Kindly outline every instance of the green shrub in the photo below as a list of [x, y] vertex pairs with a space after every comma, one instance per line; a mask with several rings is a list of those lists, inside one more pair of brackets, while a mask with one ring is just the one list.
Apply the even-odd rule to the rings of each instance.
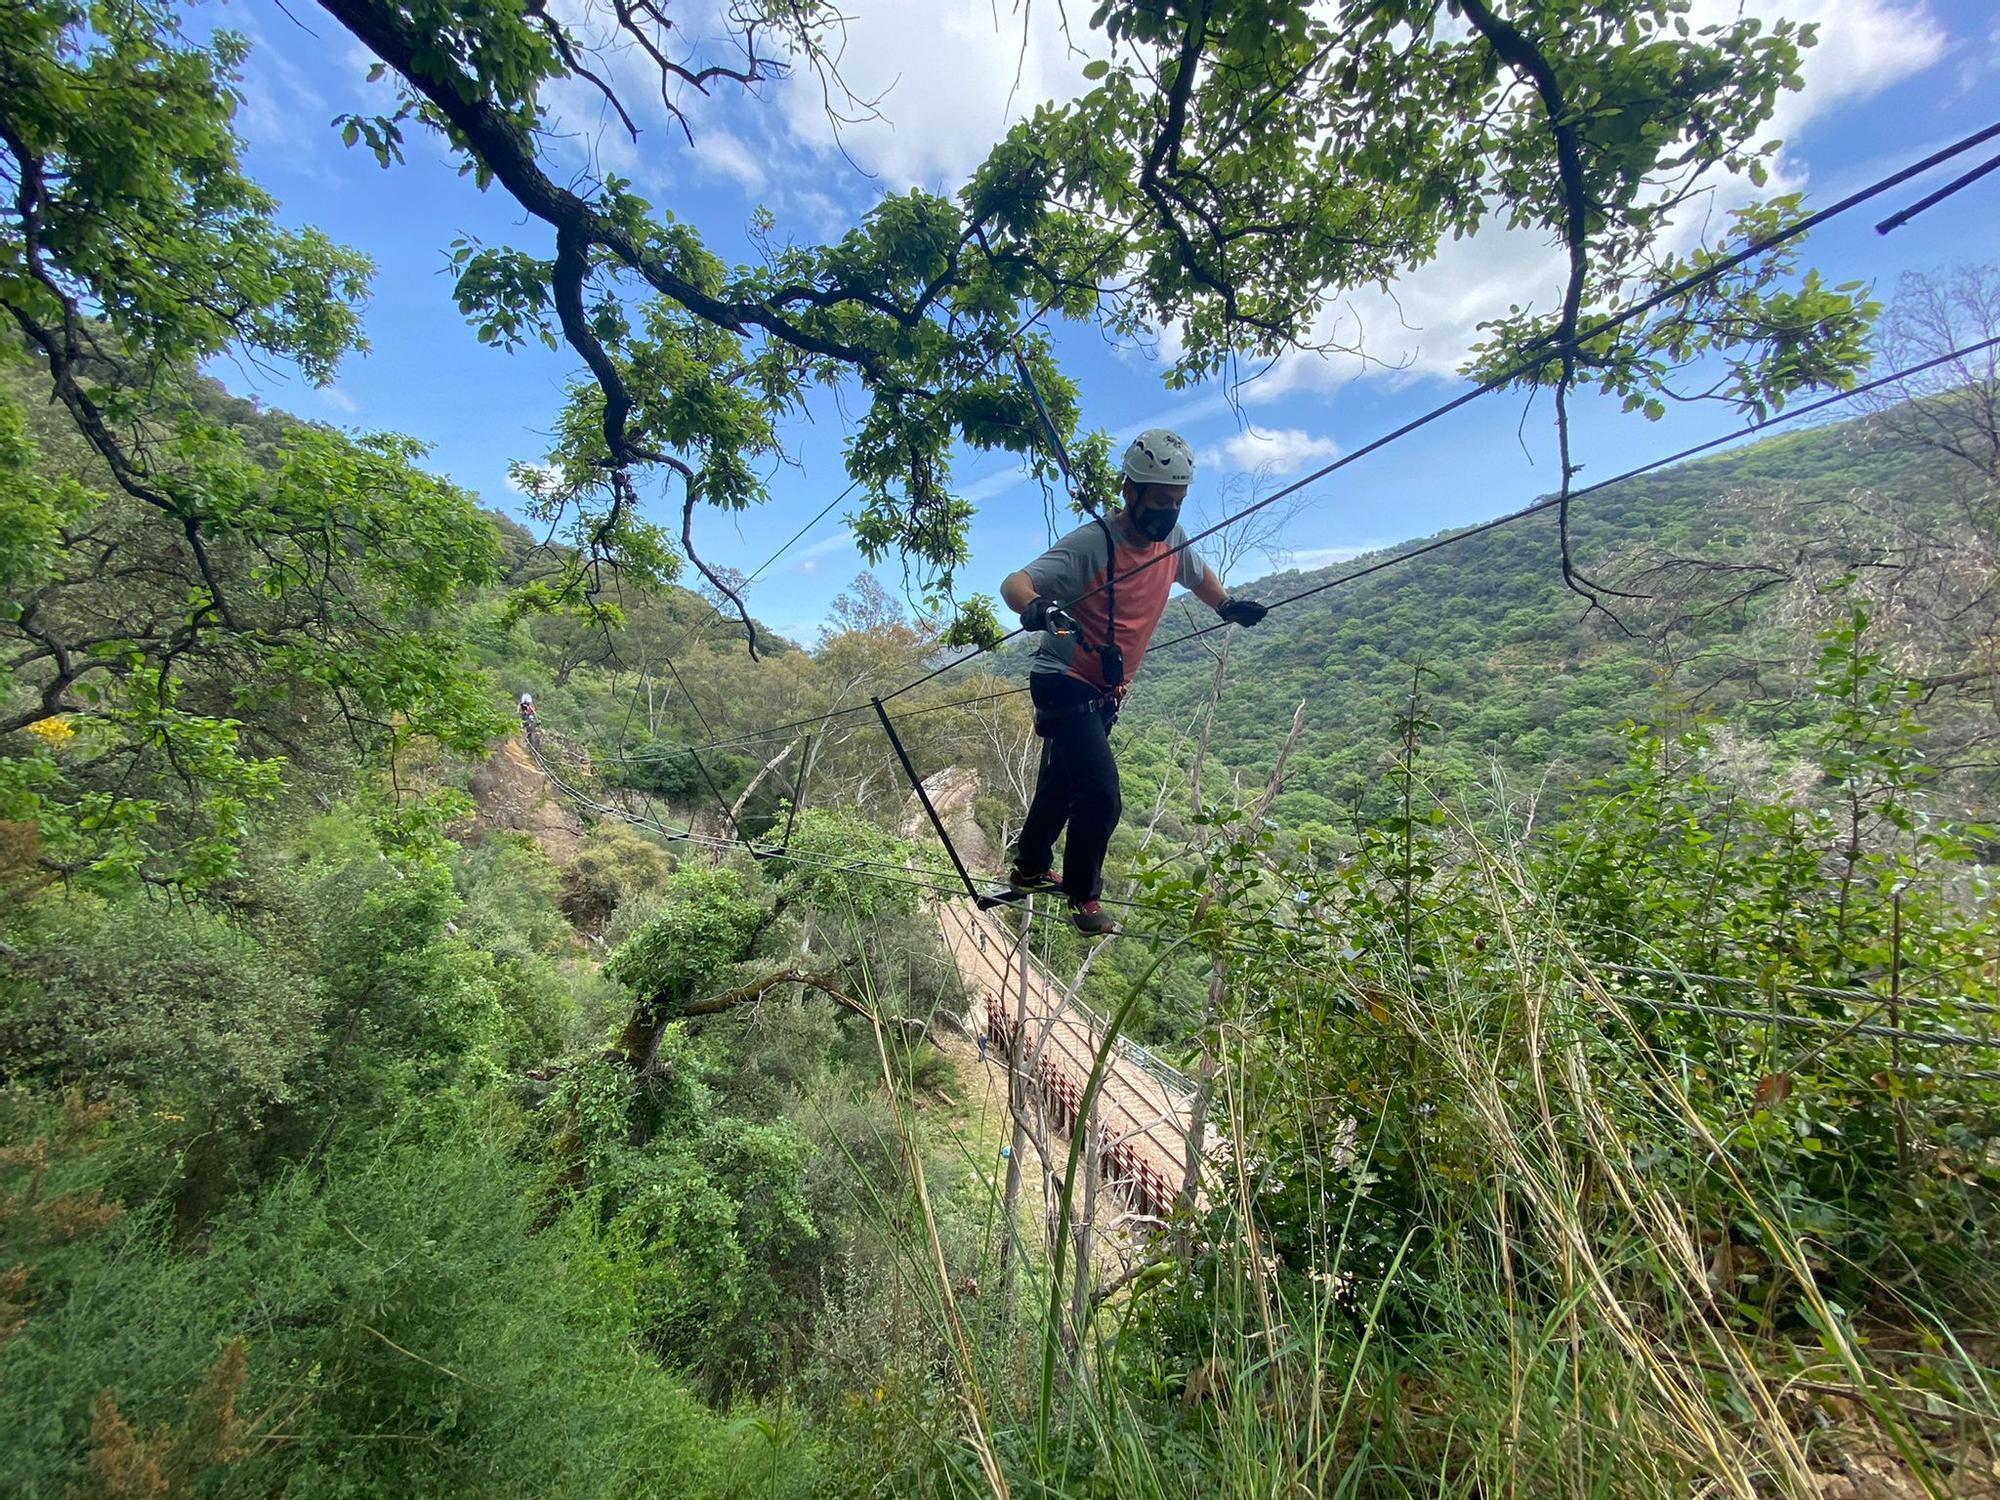
[[254, 931], [215, 912], [140, 894], [112, 899], [44, 897], [16, 936], [34, 958], [0, 967], [0, 1055], [13, 1079], [57, 1088], [80, 1084], [142, 1096], [157, 1110], [181, 1112], [200, 1122], [189, 1131], [242, 1130], [258, 1126], [273, 1108], [294, 1101], [320, 1050], [325, 999], [315, 988], [308, 955], [265, 944]]
[[[37, 1247], [10, 1233], [0, 1249], [27, 1262], [25, 1322], [0, 1353], [0, 1490], [27, 1500], [62, 1497], [123, 1440], [104, 1416], [104, 1395], [137, 1439], [215, 1414], [217, 1362], [241, 1341], [243, 1373], [232, 1398], [242, 1449], [183, 1492], [303, 1496], [707, 1494], [720, 1487], [708, 1456], [722, 1434], [676, 1383], [630, 1349], [629, 1303], [606, 1293], [603, 1252], [588, 1222], [568, 1215], [536, 1233], [533, 1177], [487, 1140], [464, 1134], [422, 1144], [378, 1138], [334, 1154], [319, 1172], [294, 1171], [220, 1213], [198, 1252], [175, 1248], [159, 1215], [144, 1208], [93, 1234]], [[87, 1182], [116, 1148], [91, 1161], [73, 1155], [54, 1175]]]
[[490, 832], [478, 843], [458, 853], [451, 863], [455, 886], [463, 905], [454, 925], [465, 939], [498, 952], [519, 949], [546, 956], [561, 953], [570, 947], [574, 938], [561, 907], [565, 879], [534, 839], [522, 833]]
[[573, 862], [564, 873], [560, 898], [562, 909], [577, 930], [593, 934], [602, 933], [616, 912], [633, 900], [662, 891], [674, 866], [665, 851], [620, 822], [605, 822], [591, 829]]

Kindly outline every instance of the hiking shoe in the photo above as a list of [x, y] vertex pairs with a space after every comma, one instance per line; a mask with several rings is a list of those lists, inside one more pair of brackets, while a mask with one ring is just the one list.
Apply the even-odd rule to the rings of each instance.
[[1059, 881], [1052, 871], [1037, 873], [1023, 872], [1018, 866], [1009, 872], [1008, 885], [1013, 891], [1025, 893], [1053, 890], [1058, 887]]
[[1071, 915], [1074, 925], [1083, 933], [1094, 935], [1114, 935], [1118, 930], [1113, 920], [1103, 909], [1099, 901], [1093, 899], [1079, 903], [1072, 903]]

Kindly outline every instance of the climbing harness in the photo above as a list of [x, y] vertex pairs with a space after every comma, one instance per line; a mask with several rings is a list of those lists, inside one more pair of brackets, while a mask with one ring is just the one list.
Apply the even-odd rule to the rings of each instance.
[[[1056, 721], [1091, 713], [1108, 713], [1115, 717], [1123, 697], [1124, 663], [1121, 649], [1115, 643], [1104, 646], [1093, 646], [1085, 640], [1077, 623], [1065, 610], [1051, 607], [1047, 612], [1049, 633], [1059, 636], [1076, 636], [1078, 650], [1096, 650], [1100, 656], [1106, 688], [1091, 699], [1069, 707], [1045, 708], [1037, 705], [1034, 711], [1035, 732], [1046, 740], [1051, 725]], [[1108, 620], [1115, 625], [1115, 615], [1108, 611]]]

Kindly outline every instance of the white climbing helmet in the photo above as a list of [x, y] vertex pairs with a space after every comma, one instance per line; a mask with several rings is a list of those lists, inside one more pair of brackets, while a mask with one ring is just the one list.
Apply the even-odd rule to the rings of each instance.
[[1187, 485], [1192, 482], [1195, 466], [1194, 451], [1179, 434], [1169, 429], [1155, 428], [1141, 432], [1127, 447], [1121, 470], [1125, 478], [1143, 484]]

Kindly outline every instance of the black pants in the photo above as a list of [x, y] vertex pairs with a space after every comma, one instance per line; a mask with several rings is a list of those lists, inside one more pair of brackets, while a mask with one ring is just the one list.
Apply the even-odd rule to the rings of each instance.
[[1040, 672], [1029, 677], [1043, 749], [1038, 782], [1017, 846], [1016, 867], [1029, 875], [1052, 868], [1055, 840], [1068, 825], [1061, 889], [1074, 902], [1097, 898], [1102, 888], [1102, 867], [1108, 844], [1123, 812], [1117, 767], [1107, 739], [1117, 709], [1099, 702], [1099, 691], [1071, 676]]

